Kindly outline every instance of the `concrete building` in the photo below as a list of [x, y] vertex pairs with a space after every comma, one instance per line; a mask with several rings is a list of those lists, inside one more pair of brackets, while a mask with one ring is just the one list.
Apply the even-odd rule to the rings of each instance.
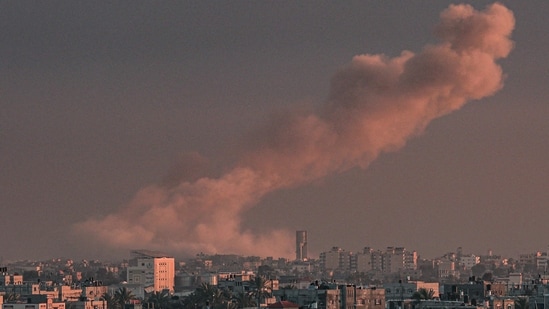
[[385, 289], [381, 288], [373, 287], [357, 287], [355, 291], [355, 304], [354, 308], [359, 309], [386, 309], [385, 294]]
[[365, 247], [362, 252], [360, 252], [354, 256], [355, 263], [351, 265], [351, 270], [355, 270], [358, 272], [368, 272], [372, 271], [377, 272], [381, 272], [385, 274], [390, 274], [404, 271], [405, 270], [409, 270], [414, 271], [418, 269], [418, 256], [416, 251], [409, 251], [402, 247], [387, 247], [385, 252], [377, 250], [373, 250], [369, 247]]
[[461, 266], [467, 270], [471, 269], [471, 268], [480, 263], [480, 256], [477, 256], [473, 254], [469, 254], [471, 255], [463, 255], [459, 257], [458, 258], [460, 267]]
[[376, 250], [371, 252], [371, 256], [372, 270], [379, 272], [382, 272], [383, 268], [383, 252], [379, 250]]
[[339, 270], [344, 271], [348, 271], [350, 267], [350, 257], [351, 253], [346, 251], [339, 247], [333, 247], [330, 251], [320, 253], [320, 265], [322, 270], [327, 271]]
[[360, 273], [365, 273], [369, 272], [373, 270], [372, 256], [372, 252], [369, 248], [365, 248], [363, 252], [360, 252], [355, 255], [356, 261], [356, 271]]
[[46, 301], [48, 302], [32, 303], [8, 303], [2, 304], [2, 309], [65, 309], [65, 303], [63, 302], [54, 302], [50, 300]]
[[383, 255], [382, 264], [382, 271], [387, 274], [395, 273], [399, 271], [404, 269], [405, 259], [405, 249], [401, 247], [387, 247], [385, 254]]
[[82, 287], [82, 296], [86, 298], [86, 300], [99, 300], [104, 294], [108, 292], [108, 288], [107, 286], [97, 285], [93, 285], [89, 286], [86, 286]]
[[84, 301], [74, 301], [69, 303], [69, 308], [72, 309], [107, 309], [107, 301], [103, 300], [88, 300]]
[[[63, 285], [59, 287], [58, 292], [59, 290], [59, 300], [62, 301], [76, 301], [80, 300], [83, 296], [83, 290], [80, 288], [75, 288], [77, 287]], [[90, 299], [94, 299], [94, 297], [90, 297]], [[106, 292], [106, 288], [105, 286], [105, 290]]]
[[308, 259], [307, 238], [307, 231], [303, 230], [298, 230], [300, 231], [296, 231], [296, 260], [299, 261], [304, 261]]
[[404, 269], [407, 270], [417, 270], [418, 268], [418, 255], [416, 251], [408, 251], [406, 250], [404, 254]]
[[277, 291], [273, 291], [273, 295], [278, 299], [289, 301], [297, 304], [303, 308], [332, 309], [340, 309], [340, 291], [336, 288], [323, 288], [316, 285], [311, 285], [305, 289], [282, 289]]
[[167, 289], [170, 293], [174, 291], [175, 281], [175, 259], [165, 254], [158, 252], [146, 250], [135, 250], [131, 252], [131, 257], [127, 271], [127, 282], [130, 284], [142, 284], [147, 292], [160, 292]]
[[385, 299], [389, 302], [396, 303], [401, 302], [405, 300], [411, 299], [413, 294], [420, 289], [424, 289], [432, 293], [434, 298], [438, 298], [440, 293], [439, 286], [439, 282], [408, 281], [410, 282], [388, 283], [383, 284], [383, 288], [385, 289]]
[[482, 281], [474, 281], [476, 282], [462, 283], [456, 284], [458, 283], [440, 284], [440, 292], [441, 300], [454, 301], [460, 301], [467, 304], [477, 305], [481, 305], [484, 301], [485, 297], [489, 296], [491, 293], [491, 284], [488, 284]]
[[3, 285], [22, 285], [23, 283], [23, 276], [21, 275], [14, 274], [10, 275], [6, 274], [2, 276], [0, 276], [0, 284]]
[[385, 309], [385, 290], [382, 288], [370, 287], [358, 287], [354, 285], [341, 285], [337, 288], [340, 289], [341, 309], [355, 309], [359, 308], [364, 309]]
[[459, 277], [459, 272], [455, 267], [455, 263], [454, 261], [446, 260], [439, 260], [437, 266], [437, 272], [438, 278]]
[[279, 301], [268, 305], [267, 308], [270, 309], [286, 308], [289, 309], [299, 309], [300, 307], [299, 305], [289, 301]]

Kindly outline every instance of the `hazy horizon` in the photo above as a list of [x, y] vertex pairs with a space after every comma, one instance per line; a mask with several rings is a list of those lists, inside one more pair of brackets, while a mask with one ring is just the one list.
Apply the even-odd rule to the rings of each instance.
[[453, 1], [387, 2], [187, 2], [150, 3], [146, 2], [91, 3], [83, 2], [28, 3], [7, 0], [0, 6], [3, 34], [0, 38], [0, 103], [0, 158], [3, 171], [0, 175], [1, 226], [6, 231], [0, 256], [7, 260], [51, 257], [94, 258], [125, 257], [131, 249], [155, 249], [178, 256], [206, 253], [293, 257], [296, 230], [308, 230], [309, 254], [312, 258], [336, 245], [354, 253], [367, 246], [382, 250], [388, 246], [403, 247], [430, 258], [462, 248], [465, 253], [484, 254], [490, 248], [494, 253], [515, 258], [521, 253], [547, 250], [543, 226], [549, 215], [548, 201], [549, 107], [547, 103], [549, 71], [547, 29], [543, 13], [549, 4], [537, 0], [529, 3], [468, 1], [462, 6], [452, 6]]

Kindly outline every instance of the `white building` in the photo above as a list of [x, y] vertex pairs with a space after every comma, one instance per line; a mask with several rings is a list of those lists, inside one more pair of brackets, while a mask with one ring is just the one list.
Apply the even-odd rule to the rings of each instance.
[[175, 259], [159, 252], [144, 250], [135, 250], [131, 252], [131, 257], [127, 272], [127, 282], [130, 284], [142, 284], [147, 292], [159, 292], [166, 290], [173, 292], [175, 284]]

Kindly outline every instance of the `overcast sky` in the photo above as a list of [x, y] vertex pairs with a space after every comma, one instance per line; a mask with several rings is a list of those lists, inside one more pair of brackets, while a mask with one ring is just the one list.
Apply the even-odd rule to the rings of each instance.
[[[399, 138], [351, 158], [339, 142], [326, 143], [327, 127], [339, 127], [355, 118], [352, 113], [338, 112], [337, 105], [346, 102], [348, 74], [361, 54], [385, 55], [387, 59], [415, 59], [416, 69], [429, 59], [426, 47], [443, 43], [434, 33], [442, 12], [454, 1], [123, 1], [108, 3], [100, 1], [0, 1], [0, 225], [3, 229], [0, 254], [3, 259], [127, 257], [131, 248], [159, 249], [178, 256], [199, 253], [235, 253], [293, 257], [295, 230], [308, 230], [311, 258], [335, 245], [356, 252], [367, 246], [379, 249], [398, 245], [432, 258], [462, 246], [465, 253], [485, 254], [489, 248], [495, 253], [516, 257], [522, 252], [546, 251], [549, 245], [546, 226], [549, 219], [549, 60], [549, 4], [545, 1], [501, 2], [513, 12], [516, 23], [511, 36], [515, 46], [509, 55], [495, 57], [502, 70], [503, 88], [478, 95], [465, 95], [463, 104], [439, 114], [422, 118], [419, 124], [360, 133], [371, 139], [394, 129]], [[339, 162], [320, 170], [316, 160], [300, 166], [301, 154], [285, 144], [287, 136], [301, 150], [302, 146], [319, 153], [314, 159]], [[291, 130], [301, 126], [301, 119], [307, 120], [307, 129], [321, 145], [309, 145], [310, 139]], [[218, 201], [208, 200], [221, 194], [219, 187], [236, 179], [241, 182]], [[484, 10], [490, 1], [470, 1], [477, 10]], [[247, 181], [258, 187], [245, 194], [240, 184]], [[362, 143], [360, 137], [350, 134], [345, 145]], [[263, 164], [259, 159], [276, 155], [277, 163]], [[373, 109], [382, 108], [392, 100], [380, 98]], [[438, 72], [422, 72], [425, 79], [436, 78]], [[263, 175], [282, 170], [274, 180]], [[337, 157], [323, 155], [341, 149]]]

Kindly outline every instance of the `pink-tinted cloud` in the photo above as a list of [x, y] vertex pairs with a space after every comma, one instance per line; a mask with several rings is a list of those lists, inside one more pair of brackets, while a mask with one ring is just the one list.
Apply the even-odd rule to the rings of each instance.
[[[341, 172], [356, 166], [364, 168], [382, 152], [394, 151], [404, 146], [408, 139], [421, 133], [432, 120], [461, 108], [467, 101], [492, 95], [502, 87], [503, 76], [501, 68], [495, 61], [508, 55], [514, 44], [509, 38], [514, 26], [514, 15], [502, 5], [494, 4], [479, 12], [468, 5], [452, 5], [441, 14], [441, 21], [436, 31], [441, 43], [426, 46], [418, 55], [406, 50], [394, 59], [383, 55], [359, 55], [333, 77], [331, 89], [326, 105], [317, 113], [288, 113], [278, 117], [260, 131], [261, 136], [234, 167], [220, 177], [205, 177], [186, 181], [175, 176], [170, 178], [170, 185], [152, 185], [139, 191], [131, 202], [117, 212], [100, 219], [90, 219], [75, 226], [77, 232], [96, 236], [102, 244], [123, 248], [146, 247], [165, 251], [193, 253], [199, 252], [252, 254], [282, 256], [291, 256], [293, 232], [278, 229], [262, 236], [242, 229], [241, 220], [243, 213], [258, 202], [264, 195], [278, 189], [306, 184], [332, 173]], [[203, 162], [195, 154], [193, 160]]]

